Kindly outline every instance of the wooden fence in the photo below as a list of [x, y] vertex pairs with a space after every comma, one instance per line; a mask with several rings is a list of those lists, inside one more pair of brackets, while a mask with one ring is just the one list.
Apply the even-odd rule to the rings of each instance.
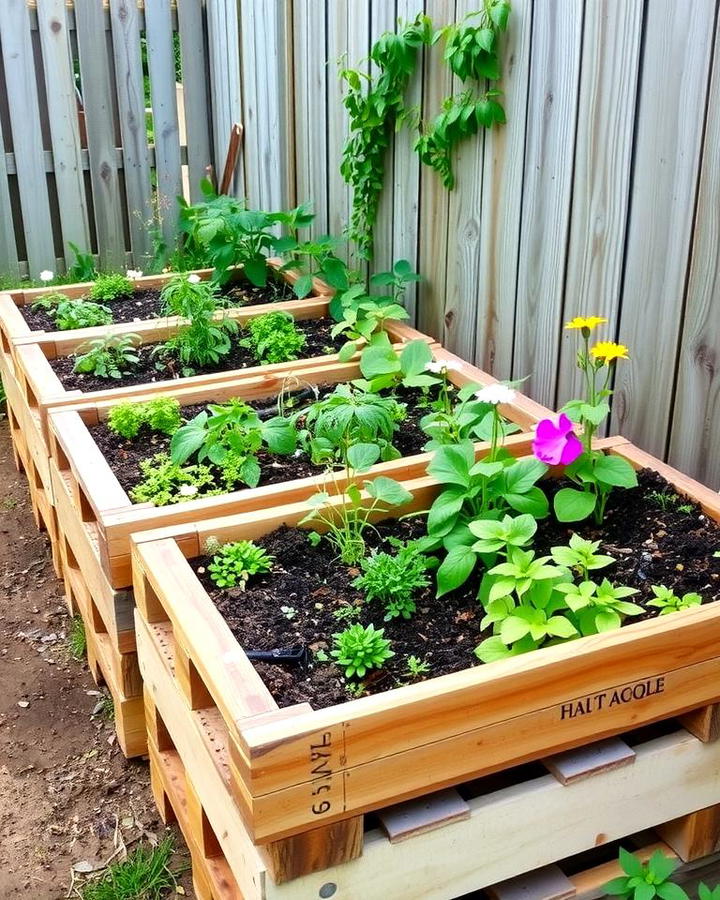
[[[632, 362], [620, 364], [613, 428], [716, 488], [720, 487], [720, 66], [718, 0], [513, 0], [503, 79], [508, 125], [464, 144], [457, 157], [457, 188], [448, 193], [412, 151], [414, 135], [401, 131], [390, 154], [376, 239], [376, 270], [406, 256], [426, 278], [412, 299], [419, 324], [453, 349], [502, 378], [529, 376], [523, 389], [549, 406], [563, 403], [576, 389], [573, 340], [561, 323], [576, 313], [604, 314], [612, 322], [604, 334], [629, 344]], [[135, 259], [149, 249], [141, 226], [155, 177], [162, 207], [178, 192], [181, 164], [187, 162], [191, 190], [208, 161], [221, 166], [231, 124], [240, 119], [245, 127], [245, 150], [234, 188], [253, 205], [270, 209], [312, 199], [319, 232], [341, 232], [348, 219], [350, 194], [338, 171], [347, 128], [337, 61], [360, 62], [379, 33], [423, 10], [440, 26], [478, 6], [469, 0], [289, 0], [152, 0], [144, 11], [128, 0], [76, 0], [74, 12], [61, 0], [38, 0], [28, 14], [24, 0], [4, 0], [0, 18], [0, 120], [7, 153], [0, 156], [0, 207], [17, 211], [14, 226], [7, 212], [0, 222], [0, 272], [26, 259], [33, 274], [67, 252], [67, 238], [96, 247], [107, 262]], [[456, 85], [436, 48], [427, 54], [408, 98], [430, 119]], [[179, 147], [170, 25], [179, 31], [187, 140]], [[156, 146], [146, 145], [140, 38], [147, 40]], [[79, 139], [71, 58], [79, 57], [88, 150]]]

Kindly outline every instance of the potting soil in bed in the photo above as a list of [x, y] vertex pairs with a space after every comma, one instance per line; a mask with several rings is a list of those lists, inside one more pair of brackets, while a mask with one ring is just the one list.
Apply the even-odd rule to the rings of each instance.
[[[264, 287], [257, 287], [245, 281], [232, 281], [221, 287], [220, 292], [228, 308], [256, 305], [297, 299], [290, 285], [283, 280], [273, 279]], [[111, 309], [114, 323], [141, 321], [161, 317], [162, 307], [159, 289], [140, 290], [112, 301], [97, 301]], [[45, 311], [39, 308], [33, 309], [32, 304], [18, 307], [29, 327], [34, 330], [56, 331], [57, 327], [52, 317]], [[58, 285], [56, 289], [57, 293], [63, 293], [63, 285]], [[90, 300], [89, 296], [82, 299]]]
[[[240, 329], [236, 336], [231, 336], [232, 350], [216, 364], [193, 368], [191, 372], [187, 370], [175, 359], [156, 352], [161, 343], [143, 345], [137, 349], [140, 363], [118, 380], [102, 379], [91, 373], [74, 373], [75, 357], [62, 357], [48, 361], [66, 390], [103, 391], [118, 386], [127, 386], [171, 380], [190, 374], [206, 374], [239, 370], [260, 365], [249, 349], [238, 344], [246, 335]], [[300, 353], [300, 359], [309, 359], [337, 352], [346, 340], [342, 337], [332, 338], [331, 332], [335, 322], [328, 318], [298, 320], [298, 327], [306, 337], [306, 342]]]
[[[109, 430], [107, 424], [103, 422], [89, 427], [91, 435], [100, 448], [123, 488], [129, 492], [141, 479], [139, 463], [161, 452], [169, 452], [170, 436], [143, 432], [134, 440], [123, 439]], [[300, 452], [293, 455], [274, 455], [263, 449], [257, 454], [261, 470], [260, 486], [318, 475], [326, 471], [326, 467], [313, 465], [308, 456]], [[395, 436], [393, 444], [404, 457], [421, 452], [428, 439], [419, 426], [420, 419], [429, 411], [425, 406], [419, 404], [423, 394], [419, 390], [398, 391], [397, 399], [406, 404], [407, 414]], [[260, 411], [264, 418], [276, 414], [276, 397], [258, 401], [252, 401], [249, 405]], [[297, 410], [315, 400], [314, 391], [305, 388], [301, 393], [289, 392], [288, 397], [299, 396], [293, 409]], [[208, 407], [204, 404], [183, 407], [181, 411], [184, 419], [189, 420]], [[318, 396], [323, 397], [334, 391], [335, 385], [321, 385], [318, 390]], [[196, 496], [202, 496], [202, 490]]]
[[[379, 601], [364, 605], [361, 592], [350, 584], [360, 572], [335, 560], [325, 539], [313, 547], [302, 529], [281, 528], [256, 542], [274, 556], [272, 573], [252, 578], [245, 591], [217, 589], [207, 573], [210, 556], [192, 561], [193, 568], [242, 647], [247, 650], [268, 650], [301, 646], [308, 648], [311, 658], [319, 649], [329, 655], [333, 645], [332, 635], [343, 630], [353, 621], [384, 627], [395, 655], [364, 679], [366, 693], [378, 693], [412, 681], [407, 671], [407, 659], [411, 654], [430, 664], [429, 678], [480, 664], [472, 651], [490, 632], [481, 632], [482, 610], [476, 599], [481, 572], [476, 573], [460, 590], [435, 600], [433, 585], [416, 595], [417, 612], [409, 621], [398, 619], [383, 623], [384, 610]], [[566, 544], [573, 532], [602, 542], [600, 552], [613, 556], [617, 562], [593, 574], [598, 582], [607, 576], [613, 584], [637, 588], [640, 593], [628, 599], [643, 606], [653, 597], [651, 585], [665, 585], [681, 596], [688, 591], [700, 592], [704, 602], [720, 600], [720, 560], [712, 555], [720, 546], [720, 527], [689, 500], [677, 500], [674, 489], [660, 476], [648, 469], [640, 473], [640, 488], [613, 492], [602, 527], [589, 522], [564, 525], [551, 518], [540, 522], [534, 547], [538, 554], [547, 554], [552, 546]], [[330, 662], [314, 662], [307, 668], [256, 663], [256, 668], [281, 707], [307, 701], [316, 709], [351, 699], [341, 670]], [[368, 550], [377, 548], [392, 552], [388, 537], [410, 539], [424, 534], [424, 519], [416, 517], [402, 520], [388, 520], [367, 533]], [[358, 616], [348, 621], [337, 620], [333, 611], [355, 608]], [[658, 615], [658, 609], [647, 607], [644, 615], [626, 618], [626, 624]], [[669, 495], [665, 510], [654, 492]], [[563, 484], [545, 484], [549, 495]]]

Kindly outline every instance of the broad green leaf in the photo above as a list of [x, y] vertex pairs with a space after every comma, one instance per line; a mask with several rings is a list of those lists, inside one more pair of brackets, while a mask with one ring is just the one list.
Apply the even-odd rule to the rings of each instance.
[[207, 431], [202, 425], [198, 424], [197, 425], [194, 420], [187, 425], [180, 428], [172, 437], [170, 444], [170, 453], [172, 461], [179, 464], [186, 462], [204, 443], [207, 437]]
[[605, 610], [598, 610], [595, 616], [595, 624], [598, 632], [613, 630], [620, 627], [622, 623], [619, 615], [612, 610], [607, 609]]
[[293, 292], [299, 299], [303, 299], [310, 294], [313, 288], [313, 280], [311, 274], [303, 274], [293, 283]]
[[293, 453], [296, 448], [297, 442], [297, 433], [293, 424], [287, 420], [281, 417], [275, 417], [264, 422], [262, 426], [262, 431], [263, 437], [271, 453], [286, 455]]
[[577, 636], [578, 632], [572, 623], [567, 619], [562, 616], [553, 616], [546, 622], [546, 630], [548, 634], [557, 637], [567, 639]]
[[517, 494], [523, 494], [532, 488], [535, 484], [549, 469], [546, 465], [533, 457], [519, 460], [507, 467], [505, 471], [506, 492]]
[[475, 655], [484, 663], [489, 663], [508, 658], [516, 655], [513, 650], [505, 645], [499, 635], [495, 635], [484, 640], [475, 650]]
[[353, 341], [347, 341], [341, 348], [338, 354], [339, 362], [349, 362], [355, 355], [358, 349], [357, 344]]
[[427, 527], [428, 534], [439, 537], [446, 535], [452, 528], [465, 500], [465, 493], [461, 490], [451, 489], [442, 492], [434, 501], [428, 514]]
[[363, 350], [360, 361], [360, 369], [365, 378], [371, 380], [381, 376], [390, 375], [401, 371], [400, 359], [391, 345], [373, 344]]
[[267, 282], [267, 277], [268, 271], [266, 262], [264, 257], [256, 257], [245, 262], [244, 267], [244, 272], [247, 278], [256, 286], [263, 287]]
[[[667, 882], [656, 886], [656, 890], [657, 896], [663, 900], [689, 900], [689, 896], [683, 888], [676, 884], [671, 882]], [[698, 896], [702, 897], [702, 893]]]
[[477, 556], [468, 546], [456, 546], [449, 551], [439, 567], [436, 574], [437, 582], [437, 590], [436, 597], [438, 598], [454, 590], [463, 584], [471, 574], [476, 564]]
[[596, 460], [594, 468], [594, 477], [603, 484], [617, 487], [630, 488], [637, 486], [637, 477], [635, 471], [627, 460], [617, 456], [601, 456]]
[[249, 457], [243, 464], [240, 469], [240, 474], [244, 482], [250, 487], [256, 487], [260, 481], [261, 473], [260, 466], [255, 457]]
[[628, 880], [626, 876], [620, 876], [613, 879], [605, 884], [602, 889], [607, 894], [613, 896], [623, 895], [627, 893], [627, 884]]
[[584, 492], [569, 488], [563, 488], [554, 496], [554, 507], [556, 516], [560, 522], [572, 522], [584, 520], [594, 511], [596, 499], [595, 495], [590, 492]]
[[500, 635], [503, 642], [508, 645], [512, 644], [529, 634], [531, 629], [530, 623], [525, 619], [517, 615], [508, 616], [501, 624]]
[[504, 499], [512, 509], [518, 512], [530, 515], [537, 519], [546, 517], [549, 512], [549, 505], [547, 497], [539, 487], [536, 486], [521, 494], [511, 492], [504, 494]]
[[401, 484], [393, 479], [384, 476], [380, 476], [372, 481], [365, 482], [365, 487], [369, 495], [381, 502], [394, 506], [400, 506], [405, 504], [412, 500], [412, 494]]
[[373, 443], [358, 443], [349, 448], [347, 455], [348, 465], [359, 473], [368, 469], [377, 462], [380, 456], [380, 449], [378, 445]]
[[443, 484], [454, 484], [466, 488], [470, 485], [470, 469], [474, 461], [474, 451], [472, 442], [468, 441], [455, 445], [449, 445], [438, 448], [426, 471]]
[[622, 870], [629, 876], [637, 876], [642, 877], [644, 873], [643, 863], [633, 854], [621, 847], [619, 850], [619, 860]]
[[425, 370], [426, 364], [432, 361], [433, 357], [430, 347], [424, 340], [413, 340], [406, 345], [402, 350], [400, 356], [400, 363], [403, 376], [406, 378], [422, 374]]
[[661, 850], [656, 850], [652, 855], [649, 862], [649, 867], [656, 877], [661, 881], [667, 880], [672, 873], [677, 867], [677, 861], [667, 856]]

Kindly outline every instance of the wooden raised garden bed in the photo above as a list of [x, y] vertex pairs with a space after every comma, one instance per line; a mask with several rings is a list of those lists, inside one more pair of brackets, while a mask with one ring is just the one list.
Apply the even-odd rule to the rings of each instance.
[[[160, 507], [132, 502], [89, 430], [104, 421], [116, 401], [110, 399], [49, 411], [50, 455], [49, 465], [58, 526], [59, 554], [65, 568], [65, 578], [75, 582], [71, 592], [86, 598], [78, 604], [89, 630], [107, 633], [117, 653], [127, 657], [120, 669], [126, 674], [121, 686], [126, 692], [135, 681], [136, 660], [132, 593], [125, 589], [132, 587], [130, 535], [139, 531], [246, 511], [261, 510], [306, 499], [327, 483], [330, 476], [321, 474]], [[290, 374], [302, 384], [324, 385], [341, 383], [360, 375], [358, 363], [327, 362], [323, 365], [298, 366], [291, 373], [285, 365], [265, 374], [192, 385], [171, 384], [162, 386], [185, 407], [237, 397], [250, 401], [276, 396]], [[432, 455], [420, 452], [412, 456], [378, 464], [369, 471], [373, 475], [385, 474], [399, 480], [423, 475]], [[548, 412], [541, 406], [519, 395], [514, 403], [502, 411], [525, 432]], [[455, 384], [494, 382], [491, 377], [438, 348], [433, 352], [437, 360], [452, 360], [460, 367], [450, 374]], [[521, 452], [527, 452], [530, 437], [525, 433], [508, 439]], [[159, 393], [155, 391], [132, 399], [149, 399]]]
[[[520, 795], [511, 790], [484, 825], [452, 824], [410, 847], [404, 869], [402, 844], [378, 847], [376, 835], [366, 835], [365, 856], [360, 860], [364, 814], [677, 716], [703, 741], [717, 737], [717, 719], [708, 705], [720, 699], [720, 606], [712, 603], [522, 655], [315, 710], [306, 701], [280, 709], [189, 562], [203, 555], [207, 541], [259, 540], [281, 526], [294, 527], [307, 512], [306, 503], [139, 534], [132, 538], [138, 651], [147, 694], [154, 778], [174, 807], [172, 786], [182, 778], [198, 797], [186, 806], [196, 810], [203, 828], [191, 823], [189, 841], [195, 857], [201, 834], [227, 861], [241, 896], [316, 896], [325, 883], [341, 884], [346, 897], [401, 895], [411, 875], [434, 887], [427, 896], [451, 896], [447, 874], [458, 872], [458, 895], [479, 886], [477, 862], [466, 846], [482, 847], [492, 834], [484, 885], [513, 876], [532, 864], [541, 865], [594, 845], [720, 803], [718, 743], [701, 746], [685, 736], [700, 755], [698, 793], [692, 764], [686, 766], [671, 752], [648, 769], [653, 784], [645, 800], [640, 775], [620, 777], [611, 797], [602, 779], [587, 781], [587, 792], [561, 794], [569, 806], [540, 802], [538, 793], [506, 823], [504, 817]], [[720, 521], [720, 501], [715, 493], [648, 456], [620, 437], [597, 443], [639, 469], [652, 467], [680, 492], [701, 505], [704, 515]], [[401, 514], [428, 508], [438, 488], [431, 478], [403, 482], [414, 497]], [[692, 817], [667, 827], [665, 834], [681, 846], [701, 818]], [[265, 870], [279, 883], [344, 860], [356, 862], [277, 888], [261, 875]], [[530, 834], [533, 852], [519, 854], [514, 834]], [[543, 839], [556, 815], [563, 843]], [[470, 821], [487, 810], [486, 798], [471, 809]], [[544, 825], [529, 827], [539, 809]], [[601, 821], [586, 810], [607, 809]], [[717, 816], [708, 827], [717, 841]], [[662, 805], [674, 793], [672, 809]]]
[[[150, 377], [146, 382], [125, 384], [108, 379], [103, 388], [87, 389], [76, 387], [89, 377], [75, 378], [76, 385], [69, 388], [64, 385], [62, 376], [53, 369], [53, 364], [68, 359], [67, 376], [72, 378], [70, 358], [90, 341], [110, 335], [138, 334], [143, 346], [167, 340], [182, 328], [184, 320], [176, 316], [72, 331], [41, 333], [19, 336], [7, 346], [13, 348], [0, 356], [0, 372], [7, 387], [8, 402], [20, 426], [27, 448], [52, 503], [48, 464], [47, 409], [70, 405], [85, 399], [130, 399], [151, 389], [181, 384], [200, 385], [220, 379], [232, 379], [241, 371], [252, 372], [250, 368], [242, 370], [222, 369], [212, 373], [161, 381]], [[305, 321], [309, 324], [328, 316], [328, 294], [317, 294], [309, 298], [232, 309], [219, 313], [242, 323], [271, 311], [287, 311], [300, 322]], [[420, 333], [401, 323], [392, 323], [387, 330], [393, 341], [399, 343], [421, 337]], [[314, 361], [321, 363], [337, 357], [333, 355], [319, 355]], [[289, 369], [298, 365], [295, 361], [284, 365]], [[288, 280], [293, 281], [290, 273], [284, 273]]]

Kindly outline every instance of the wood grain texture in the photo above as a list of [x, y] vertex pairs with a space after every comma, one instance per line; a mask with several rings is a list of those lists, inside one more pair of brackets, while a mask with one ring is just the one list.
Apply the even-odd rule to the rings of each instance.
[[[393, 263], [393, 243], [394, 181], [393, 177], [395, 153], [395, 143], [392, 139], [386, 154], [383, 185], [374, 232], [374, 247], [373, 258], [370, 268], [371, 272], [379, 272], [391, 270]], [[373, 2], [371, 6], [370, 41], [371, 46], [385, 32], [394, 32], [396, 27], [395, 2]], [[377, 76], [378, 72], [377, 66], [371, 61], [370, 66], [371, 77]]]
[[118, 108], [123, 156], [123, 171], [129, 214], [130, 245], [136, 265], [140, 267], [153, 251], [148, 226], [154, 217], [152, 202], [150, 171], [147, 141], [143, 74], [140, 39], [140, 24], [137, 6], [129, 0], [112, 0], [110, 6], [113, 52], [117, 86]]
[[[693, 6], [693, 16], [671, 0], [652, 0], [647, 4], [645, 44], [635, 144], [633, 178], [619, 337], [629, 346], [634, 361], [618, 369], [611, 429], [629, 434], [635, 442], [655, 455], [664, 456], [671, 409], [677, 347], [694, 211], [716, 10], [715, 0], [701, 0]], [[667, 71], [683, 71], [683, 79], [667, 79]], [[665, 90], [658, 91], [659, 83], [666, 82]]]
[[[13, 279], [19, 278], [19, 272], [17, 248], [12, 216], [5, 212], [0, 218], [0, 270]], [[9, 187], [4, 149], [5, 145], [2, 130], [2, 125], [0, 122], [0, 210], [10, 211], [11, 207]]]
[[[571, 222], [562, 322], [568, 321], [577, 315], [595, 315], [607, 317], [610, 323], [600, 334], [612, 337], [618, 320], [629, 198], [636, 97], [643, 23], [643, 5], [632, 0], [586, 2], [580, 83], [579, 114], [576, 133]], [[558, 407], [582, 391], [582, 377], [576, 366], [576, 332], [563, 331], [560, 346], [560, 366], [556, 400]]]
[[69, 48], [65, 3], [61, 0], [38, 0], [37, 11], [47, 103], [61, 231], [66, 264], [70, 264], [75, 257], [68, 245], [71, 241], [86, 252], [90, 249], [89, 221], [83, 171], [74, 76]]
[[102, 269], [125, 269], [125, 248], [121, 193], [115, 151], [115, 125], [113, 103], [113, 92], [108, 55], [105, 51], [106, 43], [105, 21], [102, 8], [91, 2], [77, 5], [75, 12], [85, 123], [87, 134], [95, 225], [97, 235], [99, 260]]
[[502, 380], [511, 378], [515, 324], [515, 311], [520, 232], [530, 56], [532, 37], [532, 0], [517, 0], [512, 5], [507, 35], [502, 38], [504, 71], [501, 85], [508, 122], [503, 128], [494, 128], [485, 135], [483, 166], [483, 183], [479, 255], [475, 362]]
[[[236, 0], [217, 0], [206, 6], [209, 50], [215, 175], [218, 180], [223, 172], [232, 125], [242, 122], [242, 91], [240, 74], [238, 9]], [[245, 194], [244, 164], [241, 160], [237, 167], [230, 192], [241, 197]]]
[[534, 6], [522, 210], [514, 343], [513, 378], [529, 377], [523, 388], [531, 397], [549, 406], [554, 401], [568, 229], [570, 216], [573, 154], [582, 32], [583, 0], [570, 0], [562, 5], [540, 3]]
[[720, 488], [720, 344], [720, 161], [718, 157], [720, 142], [720, 27], [716, 34], [714, 69], [708, 102], [708, 113], [699, 187], [686, 306], [683, 321], [676, 390], [672, 414], [669, 459], [672, 465], [690, 473], [716, 490]]
[[[17, 168], [17, 178], [23, 219], [33, 223], [32, 228], [26, 231], [25, 237], [29, 268], [35, 278], [43, 270], [55, 271], [55, 257], [48, 191], [37, 188], [46, 186], [43, 153], [43, 139], [40, 120], [39, 101], [35, 77], [28, 8], [23, 0], [9, 0], [4, 4], [0, 25], [0, 36], [13, 146]], [[9, 205], [3, 209], [3, 218], [11, 211]]]

